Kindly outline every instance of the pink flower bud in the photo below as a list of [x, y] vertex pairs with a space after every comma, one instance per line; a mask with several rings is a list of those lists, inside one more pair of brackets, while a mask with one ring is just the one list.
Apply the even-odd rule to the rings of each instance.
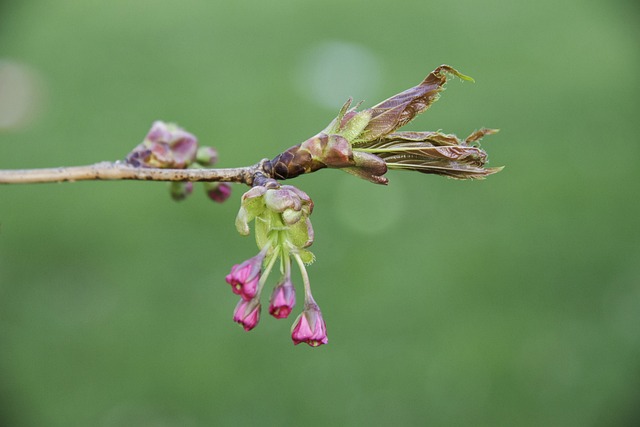
[[226, 183], [217, 183], [217, 185], [213, 185], [207, 186], [207, 194], [210, 199], [216, 202], [221, 203], [225, 201], [230, 197], [231, 193], [231, 188], [230, 184]]
[[129, 153], [126, 159], [128, 164], [138, 167], [177, 168], [182, 169], [187, 167], [195, 161], [198, 147], [197, 140], [195, 136], [174, 124], [157, 121], [156, 120], [142, 143], [135, 147], [133, 151]]
[[292, 327], [292, 338], [295, 345], [304, 342], [313, 347], [328, 343], [326, 331], [326, 326], [319, 308], [315, 303], [310, 303], [305, 305], [305, 309], [297, 318]]
[[240, 264], [234, 265], [231, 270], [230, 274], [226, 276], [226, 280], [232, 287], [232, 291], [236, 294], [240, 295], [246, 301], [253, 299], [256, 295], [259, 281], [260, 280], [262, 263], [265, 256], [266, 251], [261, 251], [259, 254]]
[[258, 324], [260, 316], [261, 306], [257, 298], [248, 301], [241, 299], [238, 303], [235, 309], [233, 319], [236, 322], [242, 325], [246, 332], [254, 328]]
[[283, 278], [283, 281], [274, 288], [270, 301], [269, 309], [269, 313], [276, 318], [280, 319], [288, 317], [296, 303], [295, 290], [290, 278]]

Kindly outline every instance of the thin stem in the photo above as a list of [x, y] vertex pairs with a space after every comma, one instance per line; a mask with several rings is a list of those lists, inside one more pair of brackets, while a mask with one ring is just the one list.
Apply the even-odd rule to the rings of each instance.
[[311, 293], [310, 283], [307, 271], [303, 261], [299, 255], [293, 252], [292, 254], [296, 261], [300, 269], [303, 281], [305, 298], [305, 306], [311, 304], [316, 304]]
[[260, 295], [264, 286], [265, 283], [278, 257], [277, 253], [274, 252], [268, 262], [266, 267], [262, 273], [259, 281], [257, 295]]
[[249, 167], [218, 169], [170, 169], [135, 167], [119, 161], [113, 162], [102, 162], [85, 166], [38, 169], [8, 170], [0, 170], [0, 184], [37, 183], [70, 182], [88, 180], [140, 180], [163, 181], [181, 181], [230, 182], [243, 183], [251, 186], [258, 177], [265, 179], [270, 178], [269, 161], [265, 159], [257, 164]]

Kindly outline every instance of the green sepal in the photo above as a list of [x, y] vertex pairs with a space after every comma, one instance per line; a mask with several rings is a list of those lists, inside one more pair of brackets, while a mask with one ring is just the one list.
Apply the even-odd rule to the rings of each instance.
[[307, 217], [304, 221], [302, 219], [293, 225], [289, 226], [286, 232], [287, 235], [287, 239], [291, 245], [297, 248], [304, 248], [310, 246], [313, 242], [313, 229], [310, 221]]
[[254, 218], [260, 215], [264, 212], [265, 208], [264, 193], [266, 193], [266, 188], [262, 187], [253, 187], [242, 196], [241, 206], [246, 210], [247, 214], [248, 221], [250, 221]]
[[262, 217], [256, 217], [255, 222], [255, 235], [257, 246], [262, 249], [268, 242], [269, 232], [271, 230], [270, 219]]
[[235, 224], [237, 230], [240, 235], [246, 236], [250, 234], [250, 229], [249, 224], [250, 220], [247, 211], [241, 206], [236, 217]]
[[301, 249], [297, 251], [297, 252], [304, 264], [308, 265], [313, 263], [315, 260], [315, 255], [310, 251], [305, 249]]

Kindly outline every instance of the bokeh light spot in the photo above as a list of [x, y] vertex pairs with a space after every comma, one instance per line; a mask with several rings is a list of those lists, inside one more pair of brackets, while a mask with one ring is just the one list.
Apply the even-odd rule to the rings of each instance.
[[16, 61], [4, 59], [0, 59], [0, 130], [13, 130], [20, 129], [31, 124], [42, 101], [40, 80], [34, 70], [27, 66]]
[[298, 60], [295, 76], [295, 81], [298, 91], [312, 102], [318, 105], [333, 109], [338, 108], [351, 96], [357, 102], [366, 98], [373, 101], [380, 84], [380, 62], [376, 54], [366, 47], [358, 44], [341, 41], [325, 41], [309, 48]]

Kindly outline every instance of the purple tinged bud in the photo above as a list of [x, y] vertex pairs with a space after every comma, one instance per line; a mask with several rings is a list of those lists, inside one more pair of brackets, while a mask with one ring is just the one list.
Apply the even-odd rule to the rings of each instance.
[[248, 202], [253, 199], [261, 198], [267, 191], [267, 188], [262, 186], [255, 186], [243, 194], [242, 199], [242, 203]]
[[233, 266], [230, 273], [226, 277], [226, 282], [230, 284], [234, 293], [239, 295], [246, 301], [253, 299], [256, 295], [261, 274], [262, 265], [266, 252], [263, 250], [257, 255], [239, 264]]
[[176, 168], [182, 169], [187, 167], [195, 161], [198, 147], [197, 140], [195, 136], [174, 124], [157, 121], [153, 124], [144, 141], [133, 149], [127, 156], [126, 161], [133, 166], [140, 167]]
[[274, 289], [270, 299], [269, 313], [276, 318], [281, 319], [288, 317], [296, 303], [295, 289], [289, 277], [282, 280]]
[[[278, 189], [269, 189], [264, 195], [264, 201], [266, 208], [272, 211], [280, 213], [286, 212], [288, 210], [297, 211], [295, 212], [303, 211], [305, 215], [310, 215], [313, 209], [313, 203], [309, 196], [304, 192], [293, 186], [287, 185], [283, 185]], [[297, 222], [296, 220], [288, 223], [291, 224]], [[292, 215], [290, 212], [286, 215]]]
[[234, 313], [233, 320], [243, 326], [246, 331], [250, 331], [258, 324], [260, 316], [261, 306], [257, 297], [248, 301], [241, 299], [236, 306]]
[[176, 141], [172, 143], [170, 148], [173, 158], [173, 163], [172, 167], [181, 169], [185, 168], [195, 161], [195, 158], [197, 150], [197, 141], [193, 136], [185, 132]]
[[328, 342], [326, 331], [326, 326], [319, 307], [313, 302], [311, 302], [306, 304], [303, 312], [297, 318], [292, 327], [292, 338], [295, 345], [303, 342], [313, 347], [319, 346]]
[[272, 211], [281, 213], [287, 209], [300, 210], [302, 206], [302, 202], [298, 196], [289, 189], [283, 187], [276, 189], [268, 190], [264, 196], [264, 200], [267, 208]]
[[212, 166], [216, 163], [218, 159], [218, 155], [217, 150], [212, 147], [207, 146], [203, 146], [198, 149], [196, 156], [196, 162], [203, 166]]
[[221, 203], [225, 202], [229, 198], [231, 194], [231, 185], [227, 183], [217, 183], [217, 185], [207, 185], [207, 194], [210, 199], [216, 202]]

